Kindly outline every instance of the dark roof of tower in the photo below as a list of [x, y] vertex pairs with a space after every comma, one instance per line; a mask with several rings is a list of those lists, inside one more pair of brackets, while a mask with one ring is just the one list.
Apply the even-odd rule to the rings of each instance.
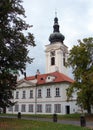
[[52, 45], [54, 42], [59, 42], [63, 43], [64, 39], [65, 39], [64, 35], [61, 34], [59, 30], [58, 18], [56, 16], [54, 19], [53, 32], [51, 35], [50, 33], [49, 40]]

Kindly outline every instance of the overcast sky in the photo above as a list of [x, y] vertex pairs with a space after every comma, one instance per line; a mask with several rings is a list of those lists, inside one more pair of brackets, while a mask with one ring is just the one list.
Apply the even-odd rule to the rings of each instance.
[[36, 70], [39, 69], [41, 73], [45, 73], [45, 45], [49, 44], [49, 35], [53, 32], [53, 28], [55, 13], [55, 11], [57, 11], [57, 15], [59, 22], [60, 27], [60, 31], [65, 37], [64, 44], [68, 46], [69, 50], [70, 49], [75, 45], [77, 44], [77, 40], [80, 39], [91, 37], [93, 36], [93, 0], [23, 0], [23, 8], [24, 6], [26, 17], [27, 15], [26, 22], [34, 26], [29, 31], [34, 34], [35, 40], [35, 42], [37, 46], [33, 48], [34, 47], [29, 48], [30, 50], [29, 54], [30, 56], [35, 58], [32, 64], [28, 65], [27, 66], [27, 71], [26, 69], [27, 75], [28, 76], [34, 75], [36, 74]]

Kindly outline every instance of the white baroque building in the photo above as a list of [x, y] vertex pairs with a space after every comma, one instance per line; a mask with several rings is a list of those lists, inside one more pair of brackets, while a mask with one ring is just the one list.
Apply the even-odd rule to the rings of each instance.
[[68, 102], [67, 101], [66, 89], [70, 86], [70, 84], [74, 82], [69, 76], [68, 78], [68, 69], [66, 66], [66, 64], [68, 56], [68, 47], [63, 43], [64, 39], [64, 36], [60, 33], [59, 28], [58, 19], [56, 16], [54, 19], [53, 32], [49, 37], [50, 44], [46, 45], [45, 55], [46, 53], [46, 73], [44, 74], [40, 74], [39, 70], [37, 70], [37, 74], [34, 76], [26, 77], [26, 79], [23, 79], [19, 81], [18, 82], [16, 90], [13, 93], [14, 96], [13, 101], [17, 103], [12, 107], [10, 107], [7, 109], [7, 113], [16, 113], [20, 112], [24, 114], [51, 114], [55, 113], [60, 114], [68, 114], [78, 112], [78, 107], [76, 104], [76, 94], [73, 94], [73, 98]]

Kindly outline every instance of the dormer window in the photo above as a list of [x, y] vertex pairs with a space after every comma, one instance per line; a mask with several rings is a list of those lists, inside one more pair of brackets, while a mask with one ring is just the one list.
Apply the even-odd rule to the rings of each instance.
[[50, 77], [47, 78], [50, 79]]
[[55, 80], [55, 76], [49, 75], [48, 75], [46, 79], [46, 82], [53, 82]]

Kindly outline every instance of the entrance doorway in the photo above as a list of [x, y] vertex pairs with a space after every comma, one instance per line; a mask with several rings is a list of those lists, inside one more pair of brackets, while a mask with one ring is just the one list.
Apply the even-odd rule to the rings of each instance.
[[68, 104], [66, 107], [65, 105], [66, 113], [66, 114], [70, 114], [70, 106]]

